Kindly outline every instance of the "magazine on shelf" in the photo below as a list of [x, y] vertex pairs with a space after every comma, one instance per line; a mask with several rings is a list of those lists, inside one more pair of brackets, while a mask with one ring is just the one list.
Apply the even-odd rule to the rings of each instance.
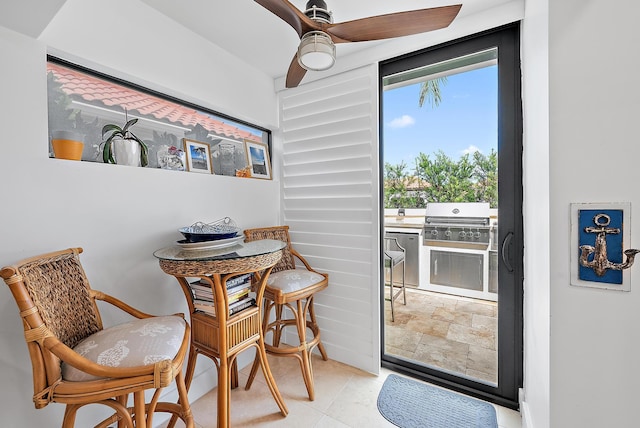
[[227, 290], [227, 295], [230, 295], [238, 292], [242, 290], [251, 289], [252, 284], [250, 281], [245, 283], [237, 285], [233, 287], [228, 287]]
[[247, 273], [228, 279], [226, 282], [226, 288], [229, 289], [242, 284], [251, 283], [251, 281], [252, 273]]
[[229, 310], [230, 316], [250, 307], [255, 306], [256, 301], [255, 298], [249, 296], [249, 297], [243, 299], [236, 302], [232, 305], [229, 306]]
[[[251, 290], [251, 282], [249, 281], [227, 289], [227, 295], [230, 302], [237, 300], [241, 297], [247, 295]], [[211, 288], [202, 286], [196, 283], [191, 283], [190, 286], [192, 293], [194, 299], [199, 299], [213, 301], [214, 299], [213, 292]]]
[[211, 288], [205, 289], [203, 289], [193, 284], [190, 284], [192, 295], [194, 299], [203, 299], [212, 301], [213, 299], [213, 292]]
[[201, 311], [215, 316], [215, 307], [213, 302], [200, 300], [196, 299], [195, 301], [194, 299], [194, 308]]
[[190, 286], [192, 290], [197, 291], [204, 293], [212, 293], [212, 289], [209, 284], [204, 281], [199, 281], [190, 283]]
[[251, 288], [245, 288], [231, 294], [228, 294], [228, 301], [230, 305], [233, 303], [242, 299], [249, 295], [250, 289]]
[[[226, 286], [227, 290], [240, 286], [251, 284], [252, 273], [247, 273], [231, 278], [226, 282]], [[211, 292], [211, 285], [206, 281], [202, 279], [190, 283], [191, 288], [207, 292], [207, 291]]]
[[193, 297], [195, 301], [196, 300], [202, 300], [208, 302], [213, 303], [213, 294], [205, 295], [194, 293]]
[[[230, 315], [234, 314], [250, 306], [255, 305], [255, 295], [251, 292], [252, 280], [252, 273], [247, 273], [229, 279], [226, 283], [227, 298], [229, 303], [229, 309]], [[215, 311], [214, 294], [210, 284], [205, 280], [201, 279], [189, 284], [192, 292], [194, 304], [194, 308], [201, 311], [215, 316]]]
[[[232, 315], [242, 310], [255, 305], [256, 301], [254, 296], [248, 294], [244, 297], [240, 298], [236, 301], [229, 304], [229, 314]], [[194, 299], [194, 308], [196, 309], [215, 316], [215, 304], [213, 301], [198, 299]]]

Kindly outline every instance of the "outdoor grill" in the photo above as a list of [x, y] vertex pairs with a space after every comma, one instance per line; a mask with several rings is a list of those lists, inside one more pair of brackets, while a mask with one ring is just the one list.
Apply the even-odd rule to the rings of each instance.
[[490, 245], [495, 238], [491, 223], [491, 211], [489, 203], [477, 203], [429, 203], [426, 209], [423, 230], [423, 263], [425, 280], [419, 288], [426, 290], [488, 300], [497, 300], [497, 260], [495, 251], [490, 251]]
[[459, 248], [465, 248], [486, 249], [490, 242], [490, 207], [488, 203], [473, 203], [429, 203], [426, 209], [425, 222], [423, 230], [423, 244], [433, 246], [453, 246]]

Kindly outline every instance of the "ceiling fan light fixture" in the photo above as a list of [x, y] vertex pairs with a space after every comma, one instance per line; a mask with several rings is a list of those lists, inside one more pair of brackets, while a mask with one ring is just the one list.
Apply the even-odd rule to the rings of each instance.
[[335, 45], [328, 34], [321, 31], [312, 31], [305, 34], [301, 39], [298, 49], [297, 57], [300, 65], [307, 70], [317, 71], [321, 71], [329, 69], [334, 65], [336, 56], [336, 50]]

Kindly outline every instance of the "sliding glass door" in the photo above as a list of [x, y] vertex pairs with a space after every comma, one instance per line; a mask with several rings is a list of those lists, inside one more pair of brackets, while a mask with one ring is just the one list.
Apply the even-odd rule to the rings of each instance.
[[[518, 26], [513, 25], [383, 62], [380, 67], [381, 163], [381, 207], [384, 236], [414, 236], [418, 244], [405, 247], [405, 259], [418, 260], [403, 266], [407, 277], [417, 279], [406, 282], [406, 305], [403, 298], [393, 301], [394, 313], [392, 318], [388, 268], [381, 285], [383, 365], [511, 407], [516, 407], [522, 380], [522, 218], [521, 152], [522, 146]], [[403, 284], [401, 269], [394, 272], [394, 288]]]

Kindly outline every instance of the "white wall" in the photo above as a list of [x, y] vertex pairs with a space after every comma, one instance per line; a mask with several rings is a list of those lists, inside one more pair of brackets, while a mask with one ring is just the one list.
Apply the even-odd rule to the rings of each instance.
[[[177, 281], [161, 271], [152, 251], [181, 239], [178, 228], [200, 220], [211, 221], [229, 215], [244, 228], [278, 223], [279, 218], [279, 187], [276, 170], [273, 181], [247, 179], [49, 159], [47, 153], [46, 54], [48, 50], [131, 81], [272, 129], [277, 120], [276, 102], [272, 81], [140, 3], [132, 0], [109, 1], [109, 9], [100, 9], [98, 1], [69, 0], [41, 37], [38, 41], [0, 26], [0, 127], [3, 131], [0, 155], [0, 189], [1, 201], [0, 228], [0, 265], [5, 266], [29, 256], [73, 246], [84, 246], [83, 263], [93, 287], [117, 296], [139, 308], [154, 313], [185, 312], [187, 307]], [[56, 426], [62, 421], [63, 406], [54, 404], [36, 411], [30, 398], [33, 394], [29, 359], [16, 306], [7, 288], [0, 285], [0, 377], [4, 386], [0, 391], [3, 427]], [[213, 386], [216, 373], [209, 361], [200, 357], [191, 394], [193, 399]], [[99, 410], [80, 411], [77, 427], [92, 425]], [[118, 319], [116, 315], [107, 313], [105, 323]]]
[[549, 365], [550, 352], [549, 335], [550, 328], [549, 229], [549, 151], [548, 36], [548, 0], [531, 0], [526, 3], [526, 10], [521, 29], [522, 53], [524, 138], [523, 147], [525, 260], [524, 267], [524, 376], [520, 407], [524, 427], [544, 428], [549, 426], [549, 390], [550, 386]]
[[640, 14], [640, 3], [630, 0], [611, 1], [605, 0], [564, 0], [549, 2], [549, 31], [550, 167], [549, 180], [552, 185], [550, 201], [551, 346], [550, 369], [550, 419], [552, 427], [638, 427], [638, 384], [640, 380], [640, 352], [638, 328], [640, 324], [640, 266], [631, 267], [631, 292], [605, 291], [570, 286], [570, 251], [577, 251], [576, 243], [570, 241], [570, 202], [608, 202], [627, 201], [632, 204], [631, 229], [631, 242], [625, 243], [625, 248], [640, 246], [640, 224], [633, 212], [640, 210], [640, 195], [635, 178], [640, 152], [637, 132], [640, 92], [637, 69], [637, 18]]

